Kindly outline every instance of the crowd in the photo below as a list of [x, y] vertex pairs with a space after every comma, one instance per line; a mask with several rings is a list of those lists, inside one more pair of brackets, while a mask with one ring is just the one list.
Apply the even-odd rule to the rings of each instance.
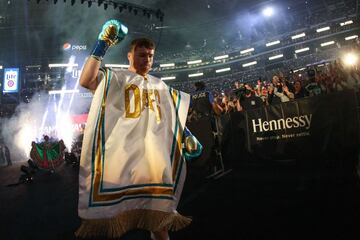
[[315, 66], [309, 66], [302, 74], [296, 73], [292, 70], [287, 73], [280, 71], [274, 74], [269, 81], [264, 80], [260, 77], [254, 82], [249, 82], [243, 83], [239, 80], [231, 81], [222, 89], [211, 89], [211, 83], [207, 88], [213, 93], [216, 103], [223, 113], [227, 113], [235, 111], [239, 111], [248, 110], [264, 106], [277, 104], [290, 101], [301, 98], [320, 95], [349, 89], [360, 90], [360, 69], [354, 66], [349, 67], [344, 65], [341, 61], [337, 60], [329, 63], [324, 63], [321, 67]]

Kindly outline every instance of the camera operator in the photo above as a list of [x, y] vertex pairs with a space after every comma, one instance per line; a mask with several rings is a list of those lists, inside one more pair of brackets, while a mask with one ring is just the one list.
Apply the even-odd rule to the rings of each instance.
[[249, 110], [258, 108], [264, 105], [264, 104], [261, 98], [255, 95], [255, 93], [251, 86], [248, 84], [244, 84], [246, 85], [242, 85], [238, 88], [234, 90], [234, 94], [236, 95], [239, 100], [240, 105], [242, 110]]
[[234, 97], [233, 99], [236, 110], [237, 111], [241, 111], [243, 110], [241, 105], [240, 102], [240, 98], [244, 95], [245, 91], [244, 85], [239, 83], [240, 82], [236, 81], [234, 83], [234, 89], [232, 89], [232, 94]]

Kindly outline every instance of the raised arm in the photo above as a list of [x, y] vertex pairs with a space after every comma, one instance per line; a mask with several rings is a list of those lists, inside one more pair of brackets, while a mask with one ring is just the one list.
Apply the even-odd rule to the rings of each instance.
[[108, 20], [103, 26], [91, 55], [87, 60], [83, 68], [80, 78], [80, 85], [90, 90], [95, 91], [98, 85], [98, 81], [99, 77], [98, 77], [100, 65], [103, 58], [108, 48], [116, 44], [123, 39], [127, 35], [128, 31], [127, 27], [117, 20]]
[[87, 60], [82, 70], [82, 72], [80, 78], [80, 85], [85, 88], [86, 88], [92, 91], [95, 91], [98, 85], [98, 76], [99, 70], [101, 63], [100, 61], [90, 56]]

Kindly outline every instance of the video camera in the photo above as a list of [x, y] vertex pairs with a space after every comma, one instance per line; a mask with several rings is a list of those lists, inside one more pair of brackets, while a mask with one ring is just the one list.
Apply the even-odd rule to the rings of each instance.
[[241, 100], [245, 97], [247, 90], [245, 86], [246, 85], [241, 84], [239, 88], [237, 88], [233, 89], [233, 92], [236, 97]]

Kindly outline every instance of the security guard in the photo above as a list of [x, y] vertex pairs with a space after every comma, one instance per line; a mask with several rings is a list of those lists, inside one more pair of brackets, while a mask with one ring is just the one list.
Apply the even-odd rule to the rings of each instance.
[[196, 90], [194, 94], [192, 94], [191, 104], [190, 107], [190, 111], [191, 117], [195, 120], [199, 119], [203, 117], [211, 117], [213, 113], [220, 115], [221, 111], [215, 102], [212, 93], [206, 90], [205, 83], [203, 82], [196, 82], [195, 85]]
[[217, 171], [218, 167], [218, 161], [216, 152], [219, 148], [218, 133], [216, 125], [215, 115], [220, 115], [221, 111], [220, 109], [214, 100], [212, 93], [206, 90], [205, 83], [203, 82], [196, 82], [195, 85], [196, 91], [192, 94], [191, 98], [190, 109], [188, 119], [187, 126], [190, 130], [204, 146], [204, 148], [201, 157], [196, 160], [192, 165], [192, 166], [201, 168], [207, 176], [212, 174]]

